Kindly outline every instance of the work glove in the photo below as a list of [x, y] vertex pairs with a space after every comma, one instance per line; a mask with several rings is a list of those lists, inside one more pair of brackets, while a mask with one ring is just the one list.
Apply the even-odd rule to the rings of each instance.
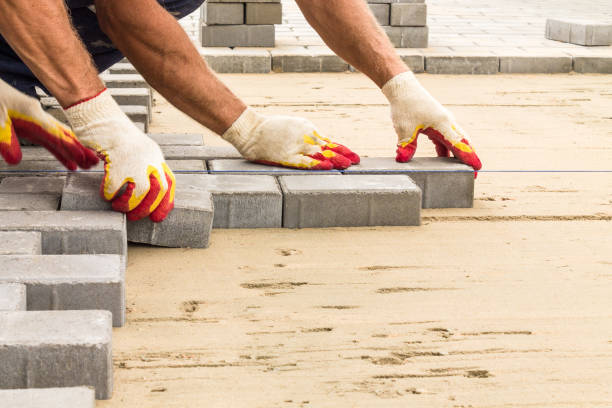
[[305, 119], [285, 116], [263, 116], [248, 108], [241, 115], [222, 136], [226, 140], [232, 144], [247, 160], [258, 163], [299, 169], [320, 170], [345, 169], [351, 165], [359, 163], [360, 157], [344, 146], [334, 143], [322, 136], [313, 123]]
[[21, 160], [22, 154], [18, 138], [22, 138], [46, 148], [66, 167], [71, 170], [75, 170], [79, 167], [87, 169], [98, 163], [98, 157], [94, 152], [84, 147], [77, 139], [72, 131], [45, 112], [37, 100], [20, 92], [0, 79], [0, 153], [6, 162], [10, 164], [18, 164]]
[[397, 149], [396, 161], [401, 162], [410, 161], [414, 155], [417, 147], [417, 140], [420, 133], [427, 135], [435, 145], [437, 156], [448, 157], [450, 152], [462, 162], [478, 170], [482, 167], [481, 163], [473, 148], [469, 145], [466, 132], [457, 124], [453, 115], [436, 100], [419, 83], [412, 72], [406, 72], [396, 76], [390, 80], [382, 87], [382, 91], [390, 102], [392, 120], [399, 139]]
[[127, 213], [127, 219], [133, 221], [149, 216], [152, 221], [161, 222], [174, 207], [175, 181], [173, 173], [166, 164], [159, 146], [135, 126], [123, 112], [105, 88], [99, 95], [74, 105], [65, 110], [66, 116], [74, 131], [82, 143], [98, 152], [104, 159], [104, 177], [101, 187], [101, 194], [105, 200], [112, 201], [112, 208], [117, 211]]

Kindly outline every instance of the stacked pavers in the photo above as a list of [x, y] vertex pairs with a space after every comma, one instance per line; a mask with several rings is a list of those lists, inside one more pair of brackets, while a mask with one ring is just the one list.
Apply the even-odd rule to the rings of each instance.
[[427, 6], [423, 0], [367, 0], [368, 4], [376, 19], [383, 28], [394, 46], [398, 48], [426, 48], [428, 44]]
[[282, 24], [282, 6], [279, 0], [207, 0], [202, 7], [201, 18], [200, 42], [203, 47], [275, 47], [275, 29], [274, 24]]
[[607, 46], [612, 44], [612, 24], [593, 21], [561, 19], [548, 19], [546, 22], [546, 31], [545, 35], [547, 39], [585, 46]]

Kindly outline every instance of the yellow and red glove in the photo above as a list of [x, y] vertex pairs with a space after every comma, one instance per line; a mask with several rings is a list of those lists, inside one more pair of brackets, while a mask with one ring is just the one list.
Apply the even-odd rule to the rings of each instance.
[[68, 169], [75, 170], [79, 167], [87, 169], [97, 164], [99, 160], [96, 153], [84, 147], [77, 139], [72, 131], [45, 112], [37, 100], [20, 92], [0, 79], [0, 154], [8, 164], [18, 164], [21, 160], [22, 154], [18, 138], [22, 138], [46, 148]]
[[418, 135], [422, 133], [428, 136], [435, 145], [438, 156], [448, 157], [450, 152], [461, 161], [477, 170], [481, 169], [482, 165], [478, 157], [468, 141], [466, 132], [457, 124], [453, 115], [436, 100], [419, 83], [412, 72], [406, 72], [396, 76], [387, 82], [382, 88], [384, 94], [390, 102], [392, 120], [399, 139], [396, 160], [400, 162], [406, 162], [412, 159], [416, 150]]
[[117, 211], [127, 213], [128, 220], [133, 221], [149, 216], [152, 221], [161, 222], [174, 207], [175, 183], [174, 175], [165, 162], [162, 152], [156, 143], [136, 127], [120, 108], [106, 89], [98, 95], [67, 108], [65, 113], [73, 129], [83, 144], [97, 151], [105, 160], [105, 176], [101, 186], [101, 195], [108, 201], [112, 201], [112, 208]]
[[310, 121], [300, 118], [284, 116], [263, 116], [248, 108], [242, 114], [222, 136], [226, 140], [235, 146], [238, 151], [249, 161], [270, 165], [308, 170], [320, 170], [345, 169], [351, 165], [359, 163], [359, 156], [346, 147], [332, 142], [323, 136]]

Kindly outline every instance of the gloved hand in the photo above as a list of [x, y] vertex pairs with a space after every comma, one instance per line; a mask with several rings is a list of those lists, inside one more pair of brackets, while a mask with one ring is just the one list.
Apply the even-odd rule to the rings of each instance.
[[412, 159], [417, 147], [417, 140], [420, 133], [426, 134], [434, 143], [438, 156], [449, 157], [449, 151], [462, 162], [478, 170], [482, 167], [481, 163], [473, 148], [469, 144], [466, 133], [456, 122], [454, 116], [436, 100], [420, 85], [412, 72], [406, 72], [396, 76], [387, 82], [382, 88], [384, 94], [390, 102], [392, 120], [399, 139], [396, 160], [400, 162], [406, 162]]
[[[95, 97], [81, 102], [66, 109], [65, 113], [73, 129], [83, 144], [97, 151], [105, 160], [105, 175], [101, 187], [101, 195], [108, 201], [112, 201], [112, 208], [117, 211], [127, 213], [127, 219], [133, 221], [149, 216], [152, 221], [161, 222], [174, 207], [175, 181], [173, 173], [166, 164], [159, 146], [132, 123], [105, 89]], [[124, 186], [126, 190], [119, 194]]]
[[87, 169], [98, 163], [98, 158], [96, 154], [79, 143], [72, 131], [45, 112], [37, 100], [20, 92], [0, 79], [0, 153], [8, 164], [17, 164], [21, 161], [22, 155], [18, 137], [26, 139], [33, 143], [41, 145], [51, 152], [64, 166], [71, 170], [76, 170], [77, 166]]
[[314, 125], [306, 119], [284, 116], [263, 116], [248, 108], [241, 115], [221, 137], [233, 144], [236, 148], [247, 160], [259, 163], [292, 168], [318, 170], [345, 169], [351, 165], [359, 163], [360, 157], [344, 146], [331, 142], [327, 138], [322, 137]]

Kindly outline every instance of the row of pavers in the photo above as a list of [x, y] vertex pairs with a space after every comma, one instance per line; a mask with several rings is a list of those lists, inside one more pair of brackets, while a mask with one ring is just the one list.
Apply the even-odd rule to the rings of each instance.
[[[176, 174], [177, 184], [175, 209], [164, 223], [156, 224], [144, 219], [127, 225], [128, 241], [174, 247], [208, 247], [210, 228], [293, 228], [392, 225], [420, 225], [420, 208], [472, 207], [475, 176], [472, 169], [451, 158], [416, 158], [409, 163], [399, 164], [392, 158], [363, 158], [361, 163], [344, 171], [305, 171], [273, 167], [246, 162], [233, 147], [214, 147], [202, 145], [201, 135], [150, 135], [160, 144], [169, 164]], [[109, 211], [111, 206], [99, 197], [98, 189], [103, 176], [102, 168], [68, 174], [67, 178], [55, 175], [63, 170], [50, 154], [40, 148], [23, 148], [23, 161], [17, 166], [0, 166], [6, 176], [0, 184], [0, 201], [5, 209], [93, 211]]]

